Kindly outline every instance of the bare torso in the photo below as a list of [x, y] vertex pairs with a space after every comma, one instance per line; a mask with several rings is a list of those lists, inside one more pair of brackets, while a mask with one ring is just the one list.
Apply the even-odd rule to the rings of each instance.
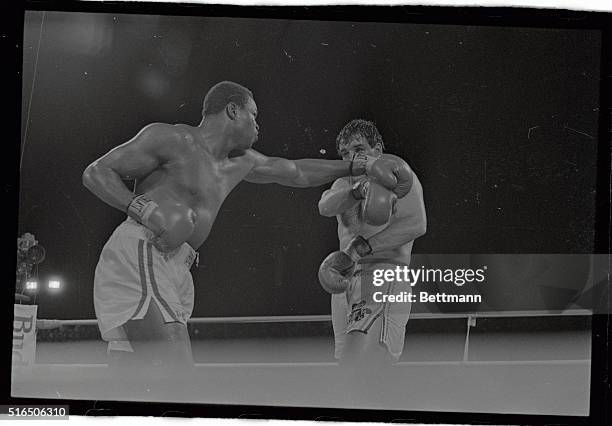
[[162, 193], [191, 208], [196, 214], [196, 229], [187, 243], [197, 250], [207, 238], [210, 232], [221, 205], [231, 191], [251, 170], [253, 166], [252, 160], [247, 156], [241, 156], [220, 160], [216, 159], [202, 148], [205, 144], [200, 135], [187, 125], [175, 125], [176, 129], [181, 133], [181, 141], [173, 152], [173, 158], [137, 182], [136, 193]]

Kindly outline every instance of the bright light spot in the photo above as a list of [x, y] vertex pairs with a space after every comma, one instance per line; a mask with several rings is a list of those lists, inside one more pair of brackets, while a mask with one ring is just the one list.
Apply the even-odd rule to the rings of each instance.
[[38, 282], [34, 280], [30, 280], [26, 282], [26, 289], [29, 290], [36, 290], [38, 287]]
[[61, 286], [61, 284], [59, 280], [50, 280], [48, 284], [48, 288], [51, 289], [59, 289]]

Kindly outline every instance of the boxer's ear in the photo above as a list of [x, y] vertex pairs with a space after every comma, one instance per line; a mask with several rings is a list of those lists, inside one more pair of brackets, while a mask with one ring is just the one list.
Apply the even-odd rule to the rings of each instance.
[[226, 106], [225, 110], [226, 114], [230, 120], [234, 120], [237, 116], [238, 112], [238, 106], [233, 102], [229, 102]]
[[377, 156], [381, 156], [383, 151], [382, 150], [382, 145], [379, 143], [377, 143], [374, 147], [373, 149], [376, 155]]

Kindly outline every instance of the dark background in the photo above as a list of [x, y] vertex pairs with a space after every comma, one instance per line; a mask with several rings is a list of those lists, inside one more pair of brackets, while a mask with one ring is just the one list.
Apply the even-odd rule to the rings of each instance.
[[[348, 120], [359, 117], [376, 121], [389, 151], [405, 158], [417, 172], [424, 187], [429, 232], [414, 244], [417, 253], [584, 253], [593, 251], [600, 43], [598, 31], [514, 28], [183, 17], [46, 12], [42, 26], [42, 12], [27, 12], [25, 21], [23, 87], [23, 157], [20, 180], [19, 233], [32, 232], [48, 252], [38, 274], [42, 283], [52, 276], [61, 277], [65, 289], [59, 294], [38, 293], [39, 318], [93, 318], [92, 294], [94, 269], [101, 247], [124, 215], [96, 199], [81, 184], [81, 173], [88, 164], [153, 121], [199, 123], [204, 93], [219, 80], [234, 80], [252, 89], [259, 107], [261, 134], [256, 148], [265, 154], [293, 158], [336, 158], [333, 139]], [[200, 266], [194, 273], [196, 296], [194, 316], [328, 314], [330, 297], [317, 285], [316, 271], [321, 260], [337, 246], [336, 221], [318, 216], [317, 201], [324, 188], [303, 189], [241, 183], [225, 202], [208, 240], [200, 250]]]

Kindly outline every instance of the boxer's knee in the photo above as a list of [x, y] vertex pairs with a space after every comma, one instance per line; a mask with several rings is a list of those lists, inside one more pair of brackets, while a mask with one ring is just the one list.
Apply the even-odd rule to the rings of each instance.
[[145, 316], [140, 320], [130, 320], [124, 326], [129, 340], [133, 347], [136, 357], [145, 363], [158, 365], [162, 371], [172, 371], [192, 368], [193, 362], [190, 340], [186, 324], [178, 322], [166, 323], [160, 310], [156, 303], [151, 302]]
[[146, 313], [142, 319], [136, 319], [130, 320], [123, 326], [130, 341], [130, 342], [135, 343], [141, 341], [163, 340], [164, 336], [164, 326], [165, 322], [162, 314], [159, 308], [155, 302], [151, 300]]
[[384, 400], [389, 385], [393, 380], [395, 358], [391, 354], [385, 344], [381, 342], [381, 320], [377, 319], [366, 333], [355, 331], [348, 334], [340, 362], [340, 367], [343, 371], [346, 388], [351, 402], [357, 406], [365, 404], [376, 404]]
[[346, 335], [345, 343], [342, 351], [341, 364], [348, 366], [353, 365], [360, 367], [362, 366], [369, 369], [391, 365], [396, 361], [385, 344], [381, 342], [382, 322], [381, 318], [377, 318], [367, 331], [368, 332], [352, 331]]
[[173, 364], [184, 365], [190, 368], [193, 364], [193, 358], [190, 339], [187, 327], [185, 324], [178, 322], [173, 322], [171, 323], [166, 323], [164, 333], [166, 337], [166, 343], [165, 347], [169, 352], [168, 357]]

